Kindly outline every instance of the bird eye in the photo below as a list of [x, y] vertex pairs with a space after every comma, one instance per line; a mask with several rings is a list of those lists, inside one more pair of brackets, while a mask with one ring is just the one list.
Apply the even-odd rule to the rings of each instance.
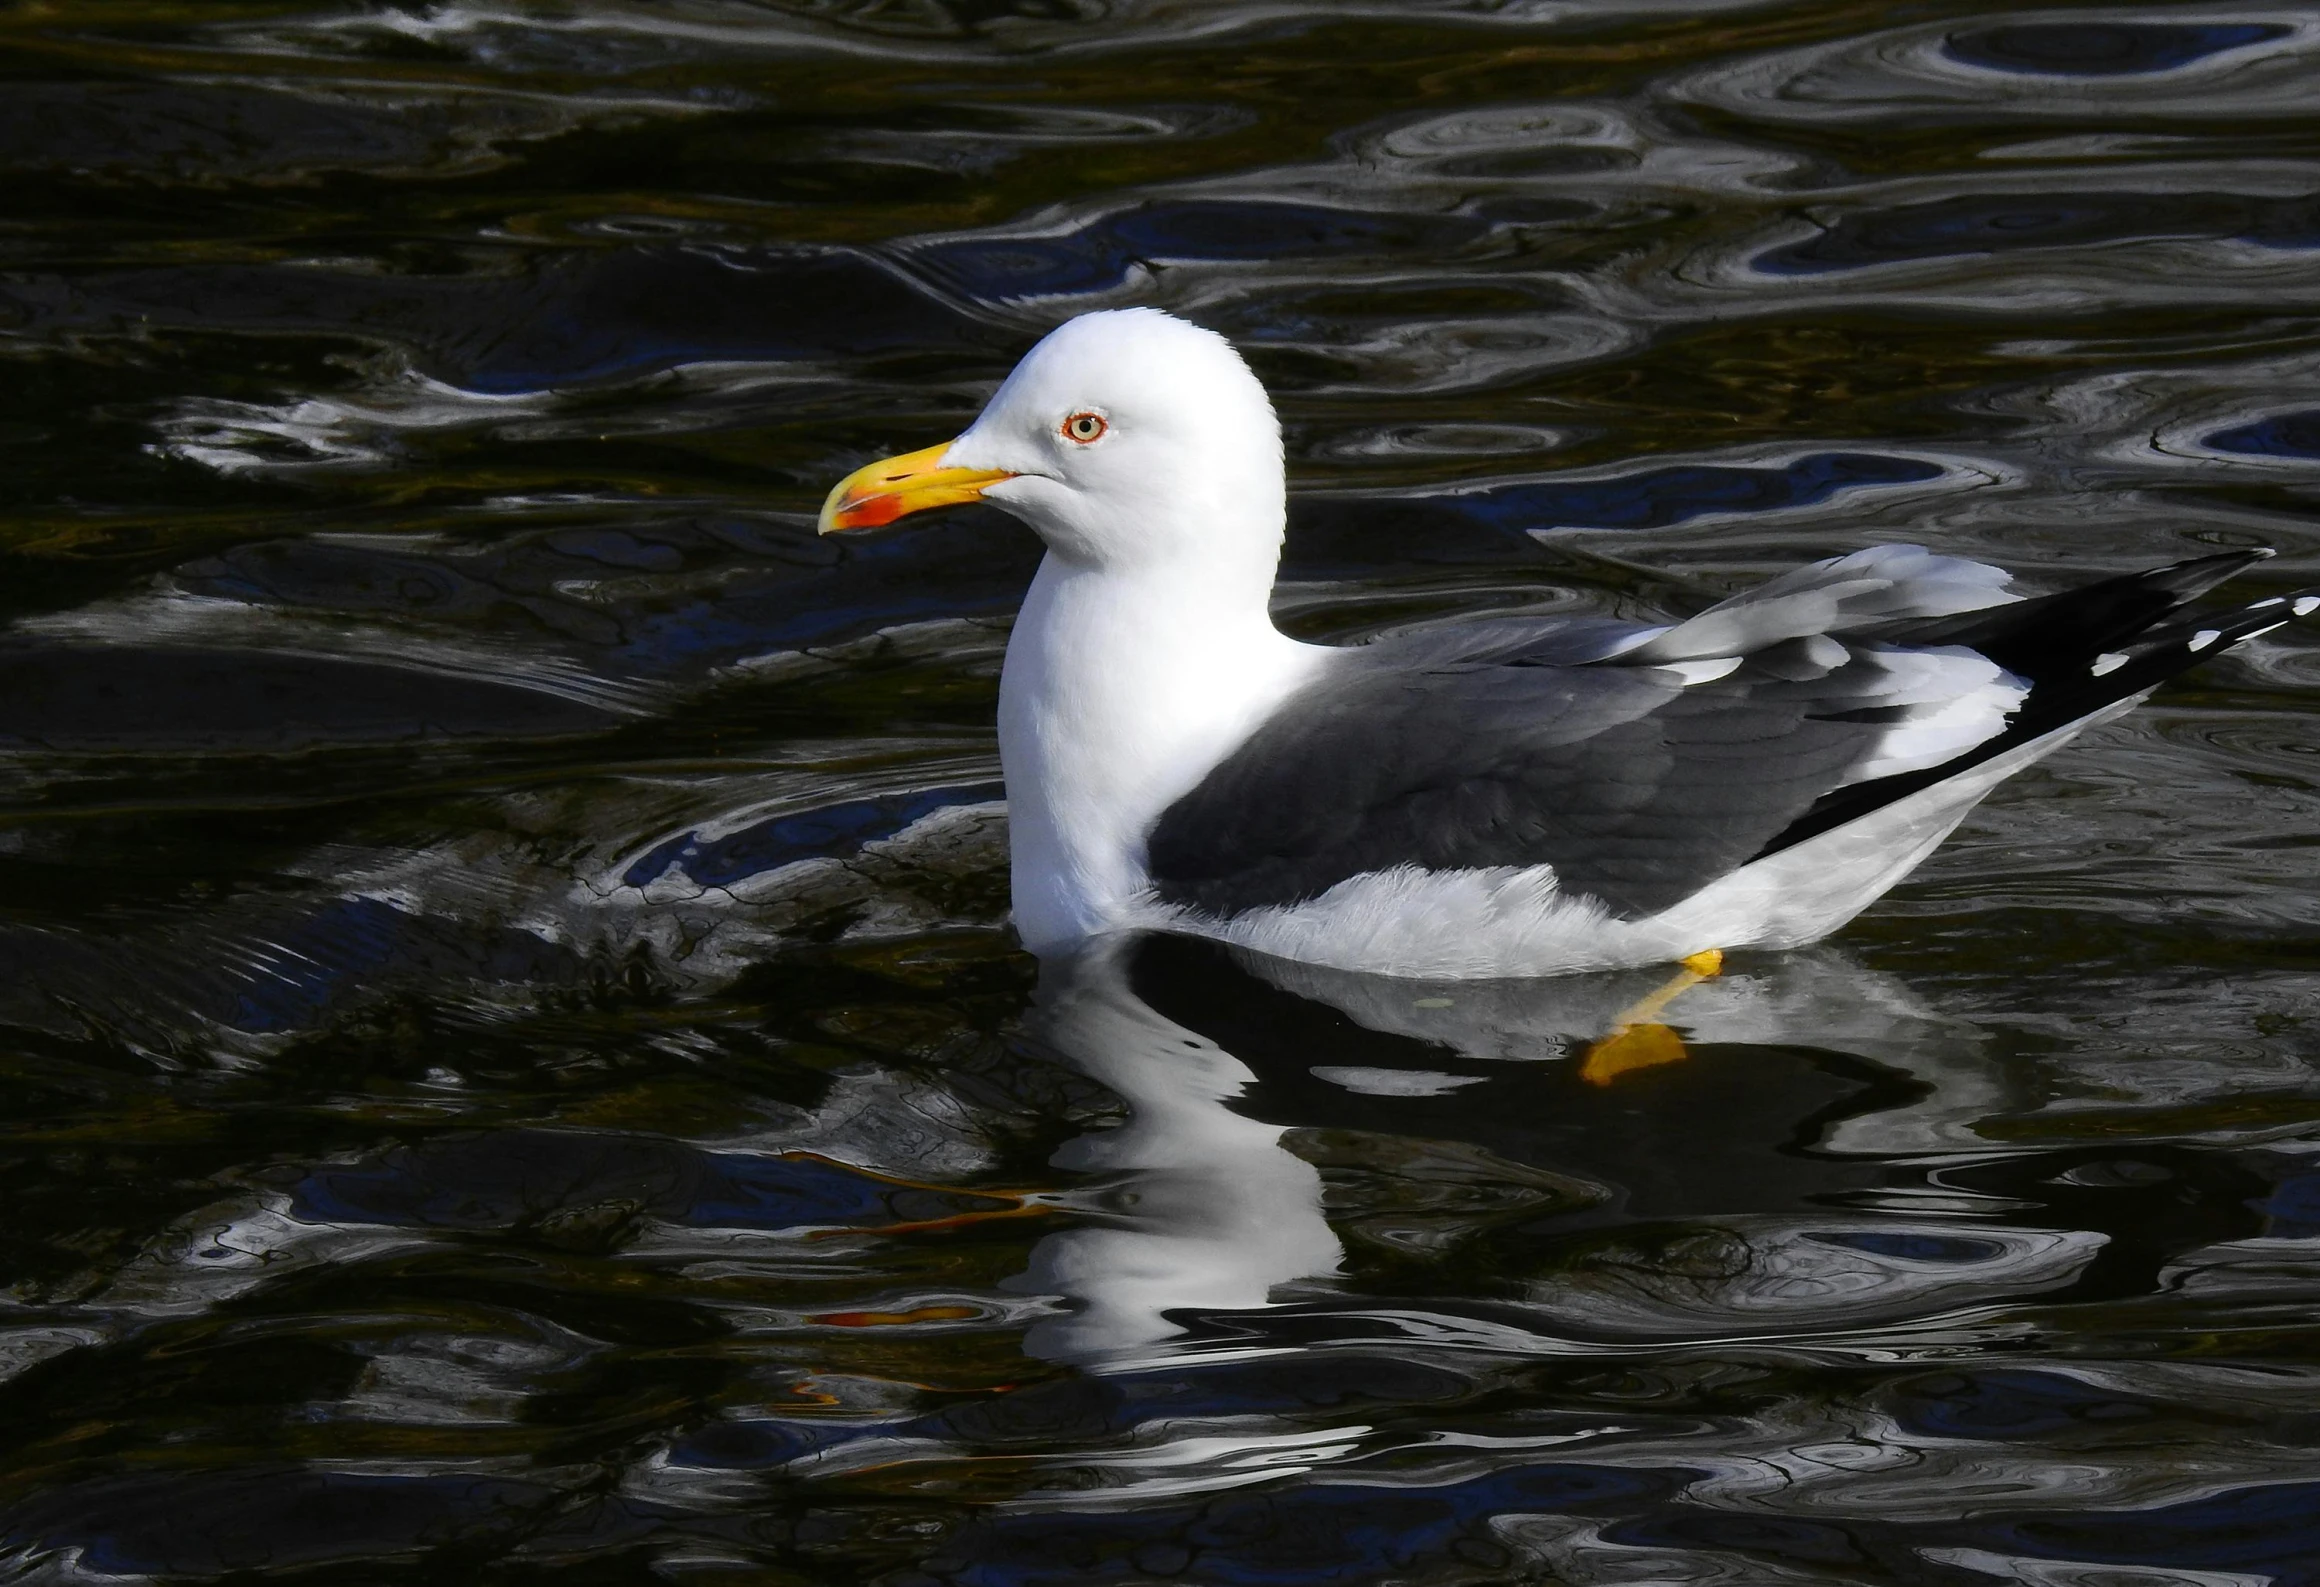
[[1104, 435], [1108, 428], [1107, 422], [1102, 416], [1092, 412], [1078, 412], [1066, 419], [1061, 428], [1065, 437], [1077, 443], [1084, 444], [1092, 443]]

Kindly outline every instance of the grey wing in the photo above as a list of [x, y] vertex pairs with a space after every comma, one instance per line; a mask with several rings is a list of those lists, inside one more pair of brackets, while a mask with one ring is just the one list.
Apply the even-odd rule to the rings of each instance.
[[[1348, 877], [1410, 864], [1431, 870], [1552, 865], [1564, 890], [1588, 894], [1631, 919], [1666, 908], [1745, 863], [1825, 796], [1851, 783], [1939, 762], [2000, 731], [2023, 686], [1992, 661], [1961, 647], [1917, 649], [1842, 638], [1842, 630], [1996, 604], [1999, 574], [1906, 548], [1817, 564], [1664, 631], [1562, 622], [1466, 624], [1357, 649], [1284, 707], [1157, 822], [1146, 863], [1161, 900], [1220, 915], [1313, 898]], [[1896, 563], [1931, 589], [1913, 603], [1905, 579], [1878, 563]]]

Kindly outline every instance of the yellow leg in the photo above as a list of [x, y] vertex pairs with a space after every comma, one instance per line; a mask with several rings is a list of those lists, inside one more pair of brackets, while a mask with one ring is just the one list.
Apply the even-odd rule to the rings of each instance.
[[1607, 1036], [1590, 1046], [1580, 1069], [1580, 1078], [1591, 1085], [1608, 1086], [1622, 1074], [1684, 1060], [1689, 1055], [1677, 1033], [1656, 1018], [1680, 993], [1721, 972], [1722, 951], [1711, 949], [1681, 959], [1676, 976], [1622, 1013]]

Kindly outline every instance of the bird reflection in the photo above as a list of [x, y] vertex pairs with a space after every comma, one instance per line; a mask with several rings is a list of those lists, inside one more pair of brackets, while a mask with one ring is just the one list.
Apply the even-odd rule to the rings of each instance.
[[[1033, 1326], [1025, 1347], [1041, 1359], [1116, 1361], [1185, 1334], [1205, 1315], [1328, 1301], [1348, 1255], [1344, 1236], [1363, 1199], [1326, 1181], [1324, 1170], [1361, 1172], [1414, 1153], [1431, 1155], [1433, 1176], [1485, 1173], [1546, 1232], [1667, 1218], [1775, 1218], [1877, 1195], [1883, 1156], [1953, 1142], [1993, 1105], [1995, 1085], [1977, 1027], [1936, 1014], [1898, 982], [1828, 950], [1693, 967], [1671, 981], [1663, 969], [1522, 981], [1423, 983], [1280, 960], [1186, 938], [1146, 935], [1104, 938], [1073, 954], [1045, 958], [1029, 1033], [1036, 1044], [1100, 1082], [1126, 1103], [1126, 1121], [1068, 1142], [1054, 1166], [1095, 1176], [1076, 1225], [1043, 1238], [1010, 1288], [1062, 1297], [1067, 1308]], [[1386, 1236], [1408, 1248], [1428, 1243], [1407, 1216]]]
[[1042, 1044], [1110, 1089], [1128, 1106], [1126, 1122], [1070, 1141], [1054, 1165], [1107, 1177], [1099, 1208], [1082, 1225], [1041, 1239], [1017, 1288], [1069, 1297], [1076, 1309], [1033, 1325], [1025, 1348], [1043, 1359], [1109, 1356], [1180, 1331], [1166, 1316], [1174, 1309], [1228, 1310], [1265, 1306], [1275, 1286], [1335, 1272], [1343, 1249], [1323, 1215], [1320, 1173], [1281, 1144], [1285, 1129], [1232, 1110], [1256, 1078], [1245, 1063], [1196, 1030], [1161, 1014], [1133, 990], [1131, 968], [1138, 940], [1113, 937], [1043, 961], [1034, 1029]]

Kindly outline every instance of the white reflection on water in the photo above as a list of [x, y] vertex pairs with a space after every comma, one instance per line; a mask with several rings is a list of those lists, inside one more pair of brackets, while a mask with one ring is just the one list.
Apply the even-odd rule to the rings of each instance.
[[1108, 1176], [1109, 1184], [1082, 1226], [1042, 1238], [1016, 1287], [1070, 1298], [1074, 1311], [1033, 1325], [1024, 1347], [1034, 1355], [1057, 1359], [1116, 1358], [1180, 1331], [1165, 1315], [1176, 1309], [1244, 1309], [1265, 1306], [1274, 1287], [1335, 1272], [1343, 1248], [1322, 1214], [1319, 1173], [1280, 1144], [1285, 1128], [1246, 1117], [1228, 1107], [1255, 1078], [1245, 1064], [1207, 1038], [1159, 1015], [1128, 984], [1124, 957], [1133, 943], [1110, 938], [1073, 957], [1044, 961], [1035, 1030], [1038, 1040], [1122, 1097], [1130, 1111], [1125, 1124], [1074, 1140], [1056, 1159], [1057, 1167]]

